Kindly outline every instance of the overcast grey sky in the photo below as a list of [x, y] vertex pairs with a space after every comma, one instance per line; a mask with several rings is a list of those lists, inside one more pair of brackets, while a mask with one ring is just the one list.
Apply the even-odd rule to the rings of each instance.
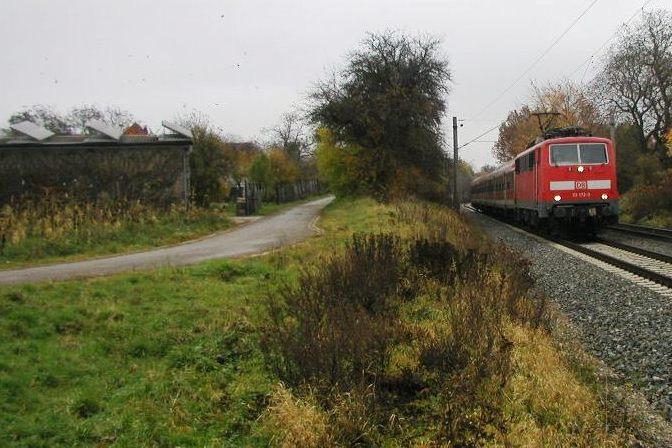
[[[413, 34], [427, 33], [442, 37], [444, 54], [450, 59], [454, 82], [444, 129], [449, 130], [451, 114], [471, 118], [518, 77], [593, 0], [304, 0], [265, 1], [257, 0], [114, 0], [0, 0], [0, 40], [3, 44], [0, 75], [0, 120], [4, 121], [16, 110], [36, 103], [51, 105], [62, 111], [83, 103], [117, 106], [132, 112], [137, 118], [156, 129], [160, 121], [194, 109], [204, 112], [225, 132], [246, 139], [261, 137], [261, 129], [272, 126], [282, 113], [303, 102], [312, 84], [343, 64], [344, 58], [369, 31], [398, 30]], [[541, 83], [567, 77], [643, 4], [646, 0], [600, 0], [536, 68], [476, 121], [466, 121], [459, 138], [464, 142], [503, 120], [507, 112], [526, 100], [531, 79]], [[493, 143], [483, 142], [466, 147], [462, 156], [476, 167], [493, 161], [490, 152]], [[672, 8], [672, 0], [651, 0], [647, 8]], [[573, 78], [580, 80], [586, 71], [582, 70]], [[496, 132], [482, 139], [495, 140]]]

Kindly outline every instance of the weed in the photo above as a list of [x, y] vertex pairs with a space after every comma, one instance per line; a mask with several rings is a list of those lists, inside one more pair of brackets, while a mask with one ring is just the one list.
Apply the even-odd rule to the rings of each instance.
[[[300, 277], [297, 286], [289, 286], [267, 301], [270, 319], [263, 338], [269, 368], [276, 370], [281, 379], [296, 390], [309, 390], [330, 415], [334, 439], [349, 445], [365, 439], [375, 440], [375, 431], [389, 421], [390, 403], [402, 404], [418, 399], [421, 390], [437, 393], [442, 408], [439, 438], [447, 442], [460, 440], [464, 446], [476, 446], [491, 438], [496, 431], [504, 431], [505, 421], [502, 411], [503, 391], [510, 376], [512, 344], [505, 335], [506, 322], [510, 320], [537, 327], [545, 313], [544, 302], [528, 293], [533, 283], [527, 262], [501, 246], [468, 247], [465, 243], [477, 241], [457, 218], [444, 210], [430, 205], [400, 205], [391, 217], [394, 233], [354, 234], [341, 254], [336, 253]], [[465, 238], [461, 241], [455, 240], [455, 225]]]
[[18, 291], [16, 291], [5, 294], [6, 299], [14, 303], [20, 304], [25, 302], [26, 298], [24, 294]]
[[82, 396], [73, 403], [71, 408], [73, 413], [79, 417], [85, 419], [90, 417], [96, 414], [101, 411], [102, 407], [97, 399], [90, 396]]

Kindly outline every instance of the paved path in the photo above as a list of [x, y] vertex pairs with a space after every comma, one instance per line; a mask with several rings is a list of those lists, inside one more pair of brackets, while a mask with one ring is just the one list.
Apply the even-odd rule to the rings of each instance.
[[283, 245], [297, 242], [311, 236], [314, 232], [313, 223], [319, 213], [334, 197], [330, 196], [294, 207], [281, 213], [260, 219], [243, 227], [197, 241], [164, 248], [129, 254], [69, 263], [65, 263], [14, 270], [0, 271], [0, 284], [23, 283], [102, 276], [163, 266], [182, 266], [216, 258], [235, 257], [265, 252]]

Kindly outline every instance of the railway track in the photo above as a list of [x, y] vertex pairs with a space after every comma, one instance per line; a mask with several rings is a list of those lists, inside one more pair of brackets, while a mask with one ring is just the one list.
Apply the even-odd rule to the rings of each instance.
[[[617, 246], [609, 242], [602, 242], [598, 241], [586, 243], [578, 243], [566, 240], [551, 239], [551, 241], [583, 254], [611, 265], [626, 271], [637, 276], [668, 288], [672, 288], [672, 257], [668, 257], [628, 246], [619, 244]], [[642, 252], [646, 252], [650, 255], [642, 255]], [[667, 262], [662, 260], [667, 258]]]
[[613, 225], [608, 227], [608, 229], [627, 234], [646, 237], [647, 238], [670, 242], [672, 242], [672, 230], [629, 224], [625, 224], [624, 223]]
[[[549, 241], [589, 257], [620, 269], [634, 276], [631, 280], [638, 281], [642, 280], [655, 283], [652, 289], [669, 293], [672, 288], [672, 257], [621, 243], [598, 238], [589, 242], [575, 242], [564, 239], [552, 238], [534, 233], [531, 233], [517, 227], [510, 226], [518, 231], [527, 233], [539, 239]], [[466, 207], [470, 210], [480, 213], [472, 207]], [[492, 219], [500, 221], [495, 218], [485, 215]]]

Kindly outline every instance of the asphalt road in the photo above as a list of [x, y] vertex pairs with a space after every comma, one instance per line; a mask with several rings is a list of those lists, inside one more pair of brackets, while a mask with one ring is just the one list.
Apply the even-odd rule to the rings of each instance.
[[0, 271], [0, 284], [14, 284], [64, 280], [108, 275], [167, 266], [180, 266], [192, 264], [211, 259], [238, 257], [266, 252], [286, 244], [292, 244], [307, 238], [315, 233], [314, 221], [324, 207], [333, 200], [331, 196], [299, 205], [276, 215], [262, 218], [243, 227], [193, 242], [158, 249], [135, 253], [68, 263], [57, 264], [14, 270]]

